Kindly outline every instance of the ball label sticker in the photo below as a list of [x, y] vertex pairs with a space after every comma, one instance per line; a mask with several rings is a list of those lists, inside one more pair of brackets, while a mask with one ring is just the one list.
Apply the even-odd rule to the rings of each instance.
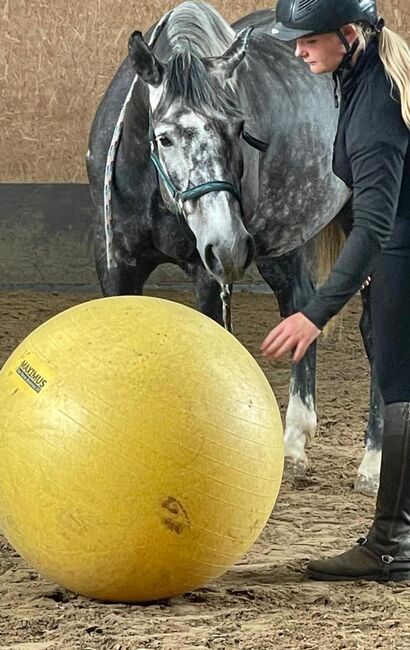
[[16, 370], [16, 372], [36, 393], [40, 393], [43, 388], [47, 385], [47, 379], [33, 366], [24, 358]]

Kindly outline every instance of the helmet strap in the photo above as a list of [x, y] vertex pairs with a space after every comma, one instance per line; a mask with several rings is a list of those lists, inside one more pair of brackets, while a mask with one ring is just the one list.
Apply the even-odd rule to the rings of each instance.
[[351, 46], [346, 37], [341, 29], [338, 29], [336, 32], [337, 35], [343, 44], [346, 50], [346, 53], [349, 53], [351, 49]]
[[346, 50], [346, 54], [345, 54], [339, 67], [332, 75], [334, 84], [334, 94], [335, 104], [336, 108], [339, 108], [338, 88], [341, 77], [345, 71], [351, 70], [352, 66], [352, 59], [354, 54], [357, 50], [360, 42], [358, 37], [352, 44], [350, 44], [340, 28], [336, 32], [338, 36], [342, 42]]
[[338, 70], [340, 71], [346, 69], [351, 69], [351, 64], [353, 56], [357, 50], [360, 42], [358, 37], [352, 44], [349, 43], [341, 29], [337, 29], [336, 33], [346, 49], [346, 53], [344, 57]]

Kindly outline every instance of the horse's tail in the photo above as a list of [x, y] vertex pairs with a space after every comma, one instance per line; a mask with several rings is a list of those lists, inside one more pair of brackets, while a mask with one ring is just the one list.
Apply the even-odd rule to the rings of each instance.
[[[346, 240], [346, 236], [340, 220], [336, 217], [322, 230], [316, 238], [315, 245], [315, 264], [314, 275], [317, 286], [319, 286], [325, 282], [329, 275], [331, 270], [338, 258]], [[343, 309], [339, 314], [332, 319], [325, 327], [323, 332], [325, 337], [331, 334], [335, 331], [336, 327], [341, 325], [343, 312]]]
[[346, 236], [339, 220], [335, 218], [324, 228], [320, 232], [316, 238], [315, 254], [316, 258], [315, 271], [315, 280], [318, 286], [322, 285], [328, 277], [331, 270], [338, 258], [346, 240]]

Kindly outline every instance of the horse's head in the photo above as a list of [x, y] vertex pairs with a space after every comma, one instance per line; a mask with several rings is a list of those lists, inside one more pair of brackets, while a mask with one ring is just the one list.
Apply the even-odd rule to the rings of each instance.
[[237, 105], [230, 82], [236, 68], [245, 55], [248, 34], [240, 34], [222, 57], [202, 58], [192, 52], [186, 39], [176, 48], [168, 62], [164, 63], [158, 60], [139, 32], [135, 32], [129, 40], [129, 54], [138, 75], [148, 85], [150, 106], [150, 134], [152, 141], [152, 159], [157, 168], [162, 197], [167, 207], [185, 218], [196, 239], [196, 246], [206, 268], [219, 282], [230, 283], [240, 279], [254, 257], [254, 242], [243, 224], [240, 190], [243, 171], [242, 136], [244, 120]]

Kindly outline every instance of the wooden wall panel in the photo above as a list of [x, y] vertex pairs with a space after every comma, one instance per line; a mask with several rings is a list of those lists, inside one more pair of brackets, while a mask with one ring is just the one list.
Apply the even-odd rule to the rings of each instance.
[[385, 17], [387, 26], [397, 31], [409, 40], [410, 34], [410, 0], [379, 0], [378, 5], [379, 9], [379, 13]]
[[[85, 180], [84, 158], [87, 148], [88, 132], [95, 109], [116, 68], [125, 56], [128, 36], [135, 29], [145, 29], [175, 4], [172, 0], [144, 0], [46, 0], [0, 0], [1, 45], [0, 50], [0, 144], [3, 154], [0, 160], [0, 180], [14, 182], [73, 182]], [[382, 0], [379, 5], [390, 25], [405, 35], [410, 35], [410, 0]], [[268, 5], [260, 2], [216, 0], [214, 4], [228, 20], [233, 20], [253, 10]]]

